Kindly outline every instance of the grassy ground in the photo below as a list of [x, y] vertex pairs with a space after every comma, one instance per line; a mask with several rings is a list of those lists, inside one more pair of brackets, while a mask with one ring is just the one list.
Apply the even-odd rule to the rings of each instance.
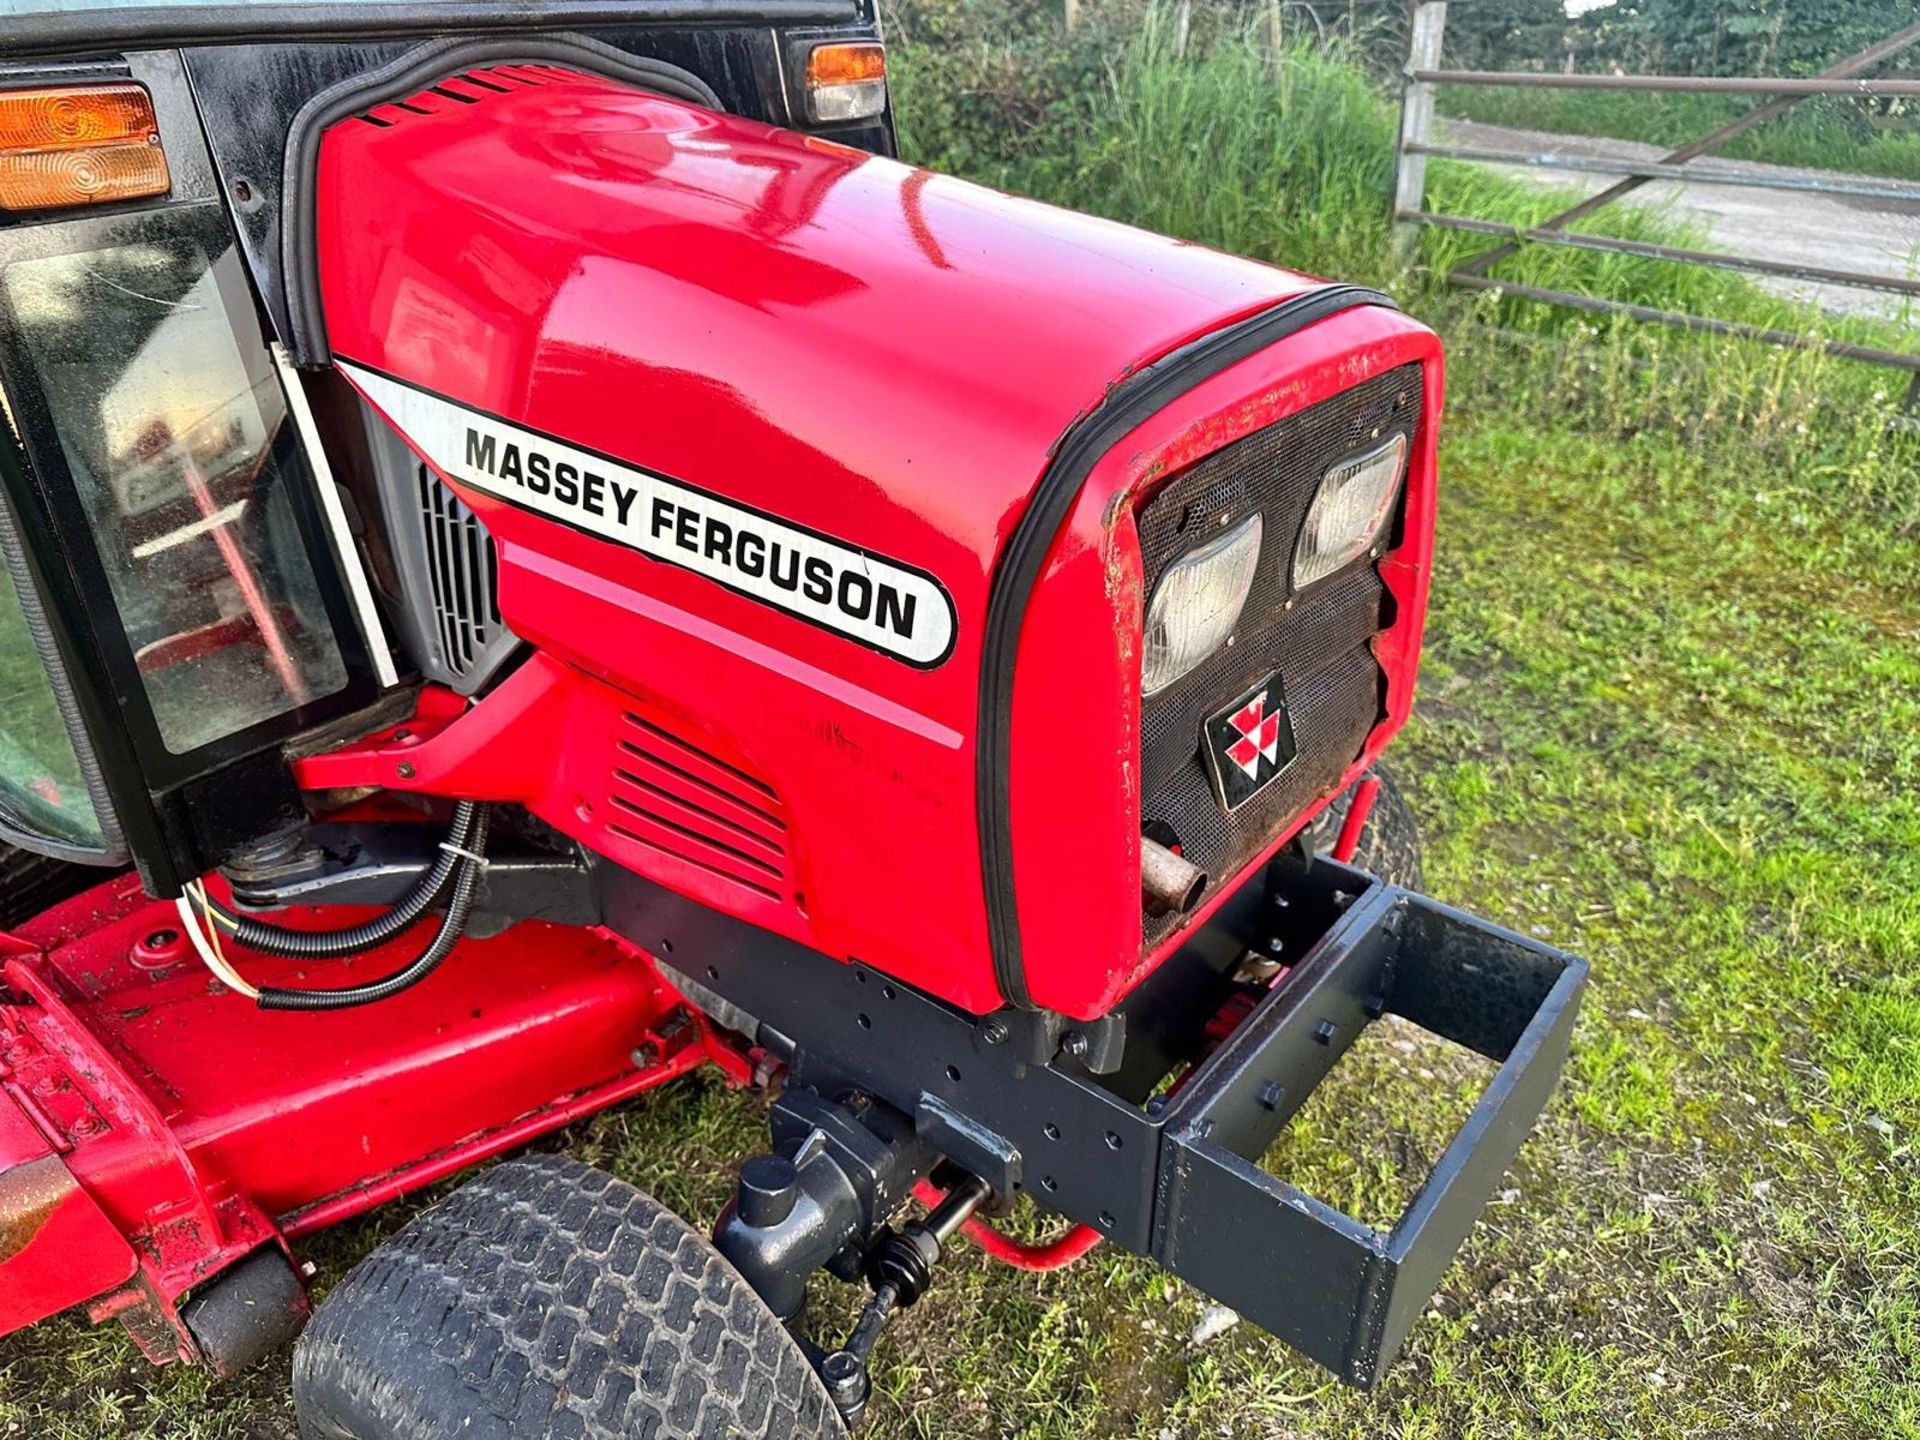
[[[1537, 353], [1478, 328], [1515, 315], [1485, 307], [1444, 317], [1457, 344], [1430, 648], [1416, 720], [1397, 749], [1429, 838], [1428, 880], [1435, 894], [1584, 953], [1595, 969], [1568, 1081], [1379, 1393], [1359, 1397], [1245, 1327], [1193, 1346], [1201, 1299], [1137, 1261], [1101, 1254], [1062, 1277], [1019, 1277], [966, 1252], [883, 1346], [875, 1437], [1091, 1437], [1920, 1436], [1920, 810], [1920, 545], [1907, 535], [1916, 473], [1848, 377], [1765, 352], [1685, 349], [1543, 325]], [[1383, 274], [1378, 105], [1338, 67], [1293, 71], [1253, 110], [1242, 58], [1209, 78], [1160, 68], [1120, 95], [1098, 93], [1107, 70], [1078, 62], [1053, 92], [1019, 89], [981, 53], [943, 75], [938, 60], [909, 72], [920, 152], [1007, 184], [1328, 273]], [[223, 1388], [190, 1371], [150, 1371], [116, 1331], [57, 1322], [0, 1342], [0, 1437], [291, 1437], [284, 1362]], [[1377, 1222], [1395, 1214], [1470, 1104], [1483, 1074], [1405, 1029], [1373, 1035], [1294, 1125], [1271, 1162], [1304, 1187]], [[730, 1163], [759, 1143], [759, 1102], [694, 1085], [652, 1096], [573, 1130], [563, 1141], [695, 1215], [711, 1214], [728, 1192]], [[401, 1206], [317, 1246], [324, 1284], [405, 1216]]]
[[[1568, 1082], [1381, 1391], [1359, 1397], [1244, 1327], [1197, 1348], [1186, 1343], [1203, 1302], [1142, 1263], [1106, 1255], [1053, 1279], [1015, 1276], [968, 1252], [885, 1346], [875, 1437], [1627, 1436], [1920, 1436], [1920, 996], [1912, 969], [1920, 914], [1920, 548], [1767, 495], [1756, 478], [1704, 472], [1665, 442], [1602, 443], [1548, 436], [1483, 415], [1457, 416], [1450, 441], [1430, 651], [1417, 721], [1399, 748], [1429, 839], [1428, 881], [1437, 895], [1583, 952], [1595, 974]], [[117, 1331], [56, 1322], [0, 1343], [0, 1434], [28, 1437], [290, 1437], [283, 1363], [224, 1388], [191, 1371], [150, 1371]], [[1392, 1215], [1460, 1119], [1483, 1077], [1411, 1031], [1372, 1037], [1295, 1125], [1272, 1162], [1309, 1189], [1376, 1221]], [[695, 1214], [711, 1214], [726, 1193], [729, 1163], [757, 1143], [758, 1101], [689, 1085], [576, 1128], [567, 1143]], [[394, 1212], [326, 1239], [317, 1255], [329, 1281], [401, 1217]]]

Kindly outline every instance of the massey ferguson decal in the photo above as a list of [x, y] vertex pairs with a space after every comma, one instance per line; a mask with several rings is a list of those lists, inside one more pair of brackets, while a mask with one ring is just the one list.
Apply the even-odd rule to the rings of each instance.
[[343, 360], [339, 367], [434, 466], [460, 483], [716, 580], [721, 585], [920, 667], [938, 666], [951, 651], [956, 630], [953, 602], [936, 579], [925, 573], [662, 476], [514, 425]]
[[1279, 674], [1274, 671], [1204, 723], [1203, 746], [1219, 804], [1228, 811], [1237, 809], [1273, 781], [1295, 757], [1296, 746]]

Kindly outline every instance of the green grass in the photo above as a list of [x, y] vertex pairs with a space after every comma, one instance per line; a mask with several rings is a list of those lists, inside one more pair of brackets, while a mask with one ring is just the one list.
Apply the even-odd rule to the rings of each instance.
[[[1615, 138], [1679, 148], [1743, 114], [1765, 97], [1447, 86], [1438, 96], [1440, 113], [1500, 125], [1565, 134]], [[1740, 135], [1713, 153], [1726, 158], [1920, 181], [1920, 114], [1876, 121], [1856, 102], [1834, 96], [1804, 100], [1784, 116]]]
[[[1785, 512], [1763, 527], [1726, 494], [1752, 479], [1709, 469], [1658, 436], [1622, 444], [1559, 436], [1480, 412], [1456, 414], [1449, 438], [1429, 655], [1416, 720], [1397, 750], [1427, 833], [1429, 886], [1442, 898], [1580, 951], [1594, 967], [1568, 1081], [1379, 1393], [1354, 1395], [1245, 1326], [1197, 1350], [1185, 1343], [1203, 1301], [1142, 1262], [1104, 1254], [1057, 1278], [1013, 1275], [967, 1251], [883, 1346], [875, 1437], [1396, 1436], [1920, 1436], [1920, 1007], [1912, 967], [1920, 932], [1920, 551], [1868, 522]], [[184, 1370], [151, 1371], [117, 1331], [58, 1321], [0, 1343], [0, 1436], [291, 1437], [283, 1361], [229, 1387]], [[1409, 1031], [1370, 1039], [1297, 1123], [1272, 1162], [1300, 1185], [1377, 1220], [1394, 1213], [1461, 1117], [1482, 1075]], [[715, 1212], [732, 1163], [758, 1143], [759, 1102], [695, 1083], [656, 1094], [573, 1130], [566, 1143], [698, 1216]], [[317, 1252], [328, 1282], [403, 1215], [405, 1207], [324, 1239]]]
[[[1100, 1253], [1064, 1276], [1018, 1276], [964, 1251], [883, 1344], [872, 1428], [878, 1440], [1345, 1437], [1920, 1437], [1920, 586], [1920, 543], [1902, 531], [1916, 470], [1880, 425], [1848, 422], [1867, 395], [1854, 372], [1775, 353], [1541, 323], [1515, 339], [1521, 313], [1490, 301], [1455, 311], [1385, 264], [1379, 103], [1347, 65], [1302, 53], [1280, 87], [1243, 57], [1150, 72], [1064, 55], [1060, 77], [1015, 78], [1017, 37], [953, 55], [907, 56], [901, 98], [914, 148], [996, 182], [1320, 271], [1394, 280], [1452, 341], [1451, 398], [1429, 647], [1416, 717], [1396, 751], [1427, 835], [1429, 887], [1439, 896], [1586, 955], [1594, 973], [1566, 1083], [1377, 1394], [1356, 1395], [1245, 1325], [1197, 1349], [1186, 1342], [1204, 1301], [1139, 1260]], [[59, 1321], [0, 1342], [0, 1437], [292, 1437], [283, 1360], [231, 1386], [145, 1366], [118, 1331]], [[1295, 1123], [1270, 1162], [1299, 1185], [1376, 1220], [1398, 1210], [1463, 1115], [1484, 1073], [1403, 1027], [1370, 1037]], [[732, 1163], [759, 1143], [760, 1102], [697, 1083], [649, 1095], [559, 1140], [700, 1217], [723, 1202]], [[404, 1205], [322, 1239], [314, 1253], [328, 1284], [408, 1211]], [[1478, 197], [1497, 206], [1537, 202], [1496, 185]], [[825, 1313], [846, 1319], [852, 1295], [835, 1287]]]

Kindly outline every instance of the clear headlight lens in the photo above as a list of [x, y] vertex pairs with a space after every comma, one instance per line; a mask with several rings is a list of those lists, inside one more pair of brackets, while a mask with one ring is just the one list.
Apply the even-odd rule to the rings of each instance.
[[1406, 469], [1409, 448], [1406, 435], [1397, 435], [1383, 445], [1335, 466], [1323, 477], [1298, 540], [1293, 563], [1293, 588], [1298, 591], [1344, 568], [1368, 550], [1386, 522]]
[[1168, 686], [1187, 673], [1225, 642], [1238, 622], [1254, 578], [1261, 549], [1262, 517], [1258, 512], [1174, 561], [1161, 576], [1148, 605], [1144, 630], [1142, 680], [1143, 692], [1149, 695]]

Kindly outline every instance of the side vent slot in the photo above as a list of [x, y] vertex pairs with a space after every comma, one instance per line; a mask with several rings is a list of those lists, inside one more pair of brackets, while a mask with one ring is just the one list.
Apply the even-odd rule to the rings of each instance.
[[407, 115], [427, 119], [480, 103], [494, 95], [511, 93], [517, 87], [537, 87], [550, 81], [576, 78], [579, 72], [552, 65], [520, 64], [482, 68], [454, 74], [405, 98], [386, 101], [356, 117], [378, 128], [390, 128], [405, 121]]
[[776, 792], [764, 780], [634, 713], [623, 717], [614, 755], [607, 832], [647, 853], [664, 854], [778, 903], [785, 903], [793, 890], [785, 809]]
[[457, 678], [469, 677], [503, 629], [497, 598], [498, 566], [494, 542], [471, 510], [423, 464], [415, 466], [421, 521], [425, 537], [433, 619], [447, 669]]
[[480, 519], [370, 406], [362, 408], [379, 500], [398, 590], [390, 615], [405, 652], [423, 677], [467, 695], [476, 694], [517, 650], [521, 642], [503, 621], [499, 599], [500, 565], [494, 539]]

